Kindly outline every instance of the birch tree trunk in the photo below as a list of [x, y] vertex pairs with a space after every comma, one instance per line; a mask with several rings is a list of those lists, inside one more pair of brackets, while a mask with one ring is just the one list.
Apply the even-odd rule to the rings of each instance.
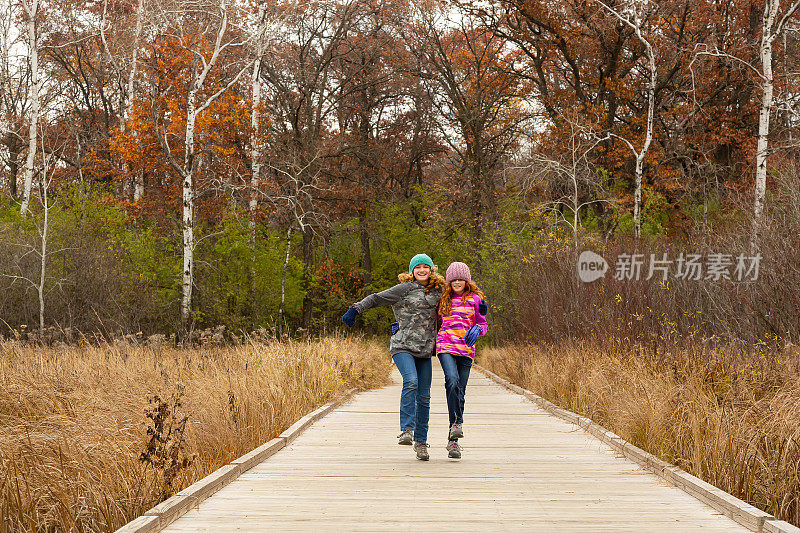
[[44, 216], [41, 237], [40, 270], [40, 277], [37, 289], [39, 304], [39, 326], [40, 334], [43, 338], [44, 327], [45, 305], [44, 294], [46, 275], [47, 250], [49, 223], [49, 209], [47, 191], [48, 187], [48, 183], [42, 183], [42, 189]]
[[[138, 48], [142, 31], [143, 21], [143, 0], [138, 0], [134, 39], [132, 53], [131, 64], [128, 73], [127, 80], [119, 94], [119, 104], [118, 116], [120, 120], [120, 128], [123, 134], [126, 130], [130, 105], [134, 97], [134, 85], [138, 64]], [[100, 28], [100, 34], [103, 47], [116, 73], [121, 86], [124, 73], [124, 69], [120, 61], [112, 53], [107, 41], [106, 36], [105, 29], [108, 0], [104, 0], [103, 5], [103, 13]]]
[[261, 99], [261, 85], [259, 80], [261, 61], [261, 52], [259, 49], [253, 68], [252, 91], [251, 122], [252, 141], [251, 142], [251, 171], [249, 207], [249, 225], [251, 246], [253, 246], [255, 241], [256, 212], [258, 203], [257, 200], [258, 189], [260, 180], [262, 147], [259, 111]]
[[[0, 131], [3, 135], [1, 142], [8, 151], [8, 163], [9, 171], [8, 178], [9, 192], [12, 198], [17, 198], [17, 181], [19, 152], [21, 148], [18, 138], [12, 131], [12, 103], [3, 98], [0, 104], [3, 108], [0, 112]], [[0, 91], [11, 91], [12, 83], [12, 76], [9, 56], [11, 32], [14, 16], [10, 6], [7, 1], [0, 10]]]
[[578, 225], [580, 221], [579, 214], [580, 207], [579, 200], [579, 190], [577, 176], [578, 171], [577, 166], [575, 140], [575, 136], [573, 133], [572, 146], [572, 163], [571, 174], [570, 176], [573, 188], [573, 229], [574, 249], [576, 256], [576, 261], [579, 248]]
[[756, 245], [758, 241], [766, 191], [768, 140], [770, 128], [770, 118], [774, 89], [772, 67], [772, 34], [775, 17], [777, 13], [778, 0], [766, 0], [764, 9], [761, 40], [759, 54], [762, 70], [762, 96], [760, 105], [756, 163], [754, 199], [754, 215], [751, 244]]
[[637, 240], [641, 238], [641, 212], [643, 167], [645, 159], [652, 141], [654, 120], [655, 95], [657, 79], [657, 69], [655, 55], [650, 42], [642, 35], [641, 20], [636, 18], [633, 26], [638, 39], [645, 47], [647, 53], [649, 80], [647, 89], [648, 91], [648, 105], [646, 131], [644, 143], [636, 158], [635, 181], [635, 195], [634, 214], [635, 236]]
[[313, 297], [314, 288], [313, 283], [312, 276], [314, 265], [314, 245], [313, 247], [314, 233], [310, 226], [306, 226], [302, 231], [303, 237], [302, 244], [303, 266], [303, 278], [301, 285], [305, 293], [302, 304], [302, 326], [308, 333], [311, 329], [313, 317], [313, 308], [314, 304]]
[[643, 15], [638, 11], [635, 1], [629, 0], [628, 5], [635, 11], [632, 16], [623, 15], [602, 1], [598, 0], [599, 4], [616, 17], [619, 21], [633, 29], [637, 38], [645, 48], [648, 61], [647, 67], [649, 76], [647, 88], [648, 94], [648, 107], [645, 139], [641, 149], [637, 151], [629, 141], [625, 141], [636, 158], [634, 204], [634, 219], [635, 237], [638, 241], [641, 236], [641, 213], [643, 166], [652, 141], [655, 106], [655, 95], [657, 80], [657, 68], [654, 50], [650, 42], [644, 37], [642, 29], [643, 23]]
[[251, 115], [251, 171], [249, 207], [250, 248], [254, 250], [255, 240], [256, 212], [258, 204], [257, 199], [261, 168], [261, 157], [263, 150], [263, 144], [261, 136], [260, 110], [261, 104], [261, 88], [260, 75], [264, 44], [265, 6], [263, 2], [259, 7], [259, 13], [258, 17], [259, 25], [257, 32], [255, 52], [255, 60], [252, 72], [251, 88], [252, 92]]
[[291, 240], [294, 226], [290, 225], [287, 231], [286, 244], [286, 250], [282, 272], [281, 285], [281, 294], [278, 315], [278, 330], [279, 338], [283, 338], [284, 328], [284, 315], [286, 276], [290, 256], [291, 246]]
[[164, 138], [159, 139], [173, 167], [182, 178], [182, 201], [183, 267], [182, 276], [181, 318], [184, 335], [188, 330], [192, 307], [193, 274], [195, 245], [194, 226], [195, 197], [194, 192], [195, 144], [195, 129], [197, 117], [228, 89], [236, 83], [244, 72], [250, 67], [249, 63], [239, 70], [237, 74], [224, 86], [198, 104], [197, 97], [203, 87], [210, 72], [216, 65], [223, 50], [232, 44], [223, 44], [228, 22], [228, 8], [226, 0], [220, 0], [218, 7], [221, 17], [211, 58], [207, 62], [202, 58], [202, 70], [195, 73], [187, 91], [186, 124], [184, 143], [184, 158], [182, 166], [174, 160], [170, 152], [168, 140]]
[[182, 294], [181, 305], [181, 318], [184, 331], [188, 328], [191, 311], [193, 280], [193, 257], [195, 246], [193, 229], [194, 215], [194, 198], [193, 175], [194, 151], [194, 134], [196, 118], [196, 102], [197, 86], [195, 81], [189, 91], [187, 103], [187, 118], [186, 122], [182, 196], [183, 200], [182, 219], [183, 247]]
[[[138, 66], [138, 51], [143, 24], [143, 16], [144, 4], [143, 0], [138, 0], [134, 38], [131, 62], [127, 75], [127, 83], [121, 84], [124, 77], [124, 69], [121, 62], [113, 55], [106, 38], [106, 19], [108, 0], [103, 0], [103, 13], [100, 28], [100, 34], [103, 47], [115, 71], [122, 89], [119, 94], [118, 115], [120, 123], [120, 131], [125, 134], [130, 114], [130, 107], [134, 98], [134, 83]], [[138, 170], [133, 178], [126, 179], [123, 184], [123, 193], [126, 197], [131, 184], [133, 186], [133, 202], [137, 201], [143, 196], [143, 174]], [[127, 174], [131, 172], [130, 164], [126, 161], [122, 166]]]
[[[135, 98], [135, 88], [134, 84], [138, 65], [138, 53], [143, 24], [143, 12], [144, 0], [138, 0], [136, 26], [131, 62], [131, 68], [127, 82], [127, 87], [125, 93], [126, 102], [123, 110], [122, 127], [124, 133], [126, 124], [130, 117], [130, 108]], [[135, 202], [139, 201], [144, 195], [144, 175], [142, 170], [138, 169], [134, 175], [133, 200]]]
[[769, 151], [770, 118], [774, 95], [774, 78], [772, 66], [774, 40], [783, 32], [787, 21], [800, 7], [800, 1], [793, 2], [786, 10], [776, 26], [776, 20], [780, 5], [780, 0], [765, 0], [762, 24], [762, 33], [759, 51], [759, 57], [761, 65], [761, 74], [762, 96], [760, 105], [754, 191], [753, 223], [751, 239], [751, 249], [757, 248], [759, 237], [762, 227], [762, 220], [766, 194], [767, 162]]
[[249, 203], [249, 217], [248, 221], [249, 229], [250, 266], [249, 271], [250, 277], [249, 284], [252, 314], [253, 319], [255, 322], [257, 305], [256, 290], [256, 217], [258, 204], [257, 197], [259, 190], [261, 167], [261, 159], [262, 149], [259, 112], [261, 96], [260, 72], [262, 51], [261, 46], [257, 44], [256, 58], [253, 66], [252, 83], [251, 128], [251, 173]]
[[265, 10], [265, 4], [260, 4], [259, 9], [259, 24], [256, 37], [255, 58], [253, 66], [251, 84], [252, 97], [251, 108], [251, 173], [249, 203], [249, 245], [251, 254], [250, 273], [250, 291], [251, 305], [254, 320], [256, 315], [256, 288], [255, 284], [256, 240], [256, 218], [258, 203], [257, 197], [259, 190], [261, 167], [261, 159], [263, 148], [260, 117], [261, 97], [261, 88], [260, 75], [263, 52], [263, 46]]
[[39, 97], [41, 80], [39, 75], [38, 60], [39, 45], [36, 19], [38, 14], [39, 0], [22, 0], [22, 6], [26, 16], [26, 26], [28, 38], [30, 78], [29, 95], [30, 108], [29, 121], [28, 150], [23, 181], [23, 193], [21, 205], [21, 212], [24, 216], [28, 212], [34, 172], [34, 165], [37, 148], [37, 130], [40, 112], [40, 104]]
[[130, 107], [135, 97], [135, 79], [137, 74], [139, 45], [143, 26], [143, 12], [144, 0], [138, 0], [136, 20], [136, 26], [133, 47], [132, 51], [130, 71], [128, 76], [122, 109], [122, 130], [125, 131], [126, 124], [130, 117]]

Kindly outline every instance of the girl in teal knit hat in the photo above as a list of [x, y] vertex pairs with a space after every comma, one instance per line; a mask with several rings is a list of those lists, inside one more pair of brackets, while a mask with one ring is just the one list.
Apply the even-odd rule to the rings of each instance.
[[415, 267], [419, 265], [428, 265], [432, 269], [434, 269], [434, 265], [432, 259], [426, 254], [416, 254], [411, 260], [409, 264], [409, 273], [413, 273]]
[[390, 353], [403, 379], [400, 407], [400, 432], [398, 444], [413, 445], [418, 459], [427, 461], [429, 457], [427, 439], [430, 403], [430, 391], [432, 375], [431, 358], [434, 354], [437, 329], [437, 309], [445, 282], [428, 254], [417, 254], [410, 260], [409, 271], [397, 275], [400, 283], [386, 290], [372, 294], [351, 306], [341, 319], [350, 327], [354, 326], [357, 315], [373, 307], [391, 305], [400, 328], [391, 336]]

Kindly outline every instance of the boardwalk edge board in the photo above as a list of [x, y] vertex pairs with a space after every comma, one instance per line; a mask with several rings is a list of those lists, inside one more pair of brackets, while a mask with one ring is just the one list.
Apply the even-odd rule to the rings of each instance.
[[278, 436], [220, 468], [147, 511], [141, 516], [129, 522], [117, 530], [116, 533], [149, 533], [158, 532], [243, 473], [266, 459], [291, 443], [309, 426], [348, 400], [356, 393], [356, 389], [350, 389], [333, 401], [322, 406], [301, 418]]
[[768, 533], [800, 533], [800, 529], [787, 522], [778, 519], [763, 510], [759, 509], [657, 457], [626, 441], [621, 437], [597, 424], [590, 419], [559, 407], [547, 400], [498, 376], [490, 371], [476, 364], [476, 368], [492, 380], [510, 390], [523, 396], [550, 414], [576, 425], [597, 438], [630, 460], [711, 507], [752, 531]]

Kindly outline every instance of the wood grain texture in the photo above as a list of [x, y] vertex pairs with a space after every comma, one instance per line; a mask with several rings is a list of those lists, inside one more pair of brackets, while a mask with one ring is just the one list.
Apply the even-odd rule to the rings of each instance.
[[434, 382], [431, 393], [430, 462], [417, 461], [410, 446], [398, 446], [400, 381], [397, 372], [393, 386], [363, 393], [307, 428], [297, 439], [208, 498], [164, 529], [170, 532], [207, 531], [443, 531], [462, 530], [521, 531], [748, 531], [743, 527], [688, 494], [643, 469], [575, 425], [556, 418], [518, 394], [503, 389], [479, 373], [473, 371], [467, 391], [462, 460], [449, 460], [445, 449], [448, 426], [442, 371], [434, 360]]

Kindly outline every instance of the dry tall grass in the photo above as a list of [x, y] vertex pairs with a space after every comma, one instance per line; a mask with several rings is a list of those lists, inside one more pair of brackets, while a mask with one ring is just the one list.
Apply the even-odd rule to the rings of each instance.
[[156, 351], [124, 345], [47, 348], [22, 346], [12, 342], [0, 343], [0, 527], [1, 531], [111, 531], [150, 508], [159, 501], [280, 433], [298, 418], [351, 387], [366, 389], [386, 383], [391, 362], [383, 345], [367, 341], [330, 338], [318, 342], [261, 344], [238, 347]]
[[[800, 343], [800, 249], [797, 237], [800, 232], [800, 168], [791, 168], [777, 174], [763, 222], [764, 232], [758, 243], [758, 272], [745, 272], [754, 265], [751, 243], [752, 221], [749, 217], [750, 202], [717, 208], [706, 223], [699, 217], [687, 231], [638, 240], [621, 235], [605, 241], [597, 232], [585, 231], [576, 250], [571, 229], [561, 226], [544, 231], [527, 243], [515, 268], [510, 269], [505, 289], [486, 298], [493, 307], [493, 338], [559, 343], [562, 338], [577, 341], [612, 336], [622, 345], [629, 341], [652, 344], [661, 347], [692, 344], [711, 337], [725, 343], [753, 345], [766, 343], [780, 346], [784, 342]], [[578, 257], [583, 250], [592, 250], [608, 260], [610, 269], [603, 279], [590, 283], [582, 283], [577, 276]], [[641, 271], [631, 279], [616, 279], [617, 270], [622, 264], [622, 254], [641, 254]], [[679, 280], [678, 271], [681, 257], [685, 260], [698, 253], [702, 270]], [[722, 269], [728, 278], [714, 274], [709, 268], [714, 253], [732, 263]], [[661, 272], [648, 268], [665, 259], [671, 261], [665, 281]], [[744, 271], [737, 272], [740, 254], [744, 257]]]
[[632, 443], [744, 500], [796, 525], [800, 524], [800, 363], [797, 348], [790, 346], [778, 352], [747, 357], [717, 348], [690, 348], [665, 354], [637, 351], [621, 355], [613, 350], [588, 344], [522, 345], [483, 350], [478, 362], [491, 370], [565, 408], [585, 415]]

